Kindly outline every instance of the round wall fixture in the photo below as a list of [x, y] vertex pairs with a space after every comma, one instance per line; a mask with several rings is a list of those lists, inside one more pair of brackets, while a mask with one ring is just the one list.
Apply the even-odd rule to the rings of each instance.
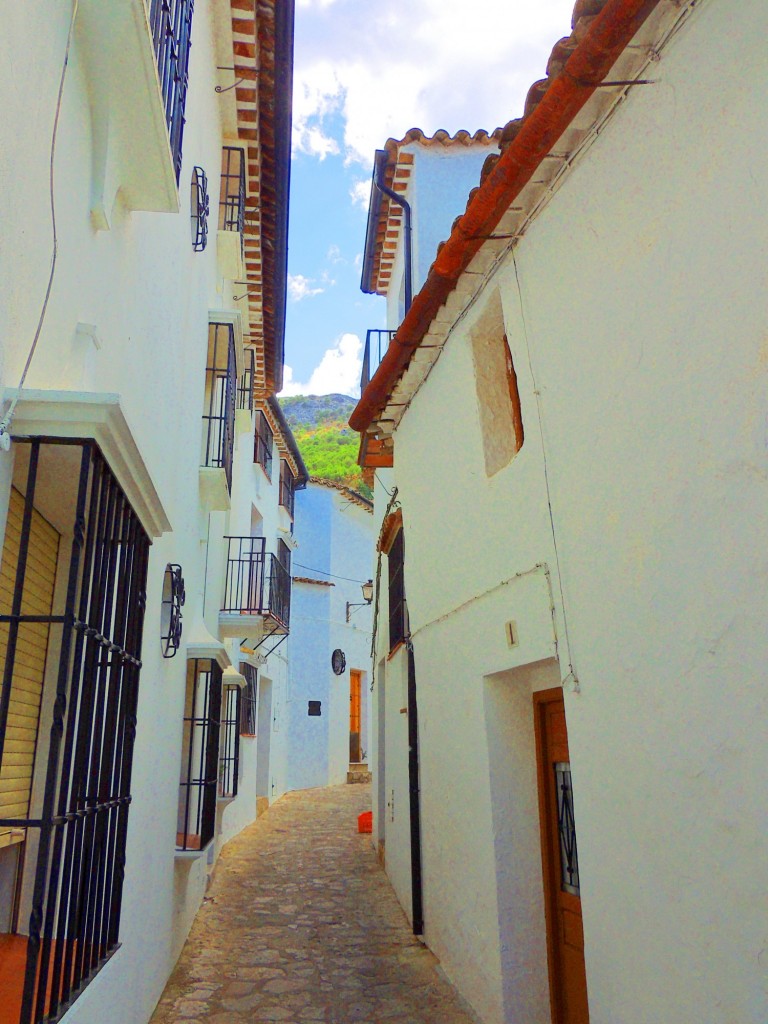
[[332, 654], [331, 663], [333, 671], [336, 675], [340, 675], [344, 672], [346, 665], [346, 659], [342, 649], [335, 649]]
[[182, 616], [181, 609], [185, 602], [185, 586], [181, 566], [169, 563], [166, 567], [163, 582], [161, 613], [161, 641], [162, 655], [165, 659], [174, 657], [180, 645], [182, 630]]
[[205, 172], [200, 166], [195, 166], [192, 173], [190, 206], [191, 232], [194, 251], [203, 251], [207, 243], [209, 206], [209, 199], [207, 177]]

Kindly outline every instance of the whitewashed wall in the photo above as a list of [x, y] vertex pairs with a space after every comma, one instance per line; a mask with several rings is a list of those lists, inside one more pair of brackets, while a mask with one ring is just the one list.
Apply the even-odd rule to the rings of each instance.
[[[363, 672], [361, 698], [364, 729], [360, 745], [370, 755], [371, 609], [367, 607], [352, 608], [350, 622], [346, 623], [346, 603], [362, 603], [360, 584], [351, 581], [371, 578], [374, 543], [374, 517], [336, 489], [313, 483], [296, 495], [296, 529], [300, 542], [292, 574], [333, 583], [332, 587], [294, 583], [290, 645], [290, 677], [288, 714], [290, 724], [288, 789], [345, 783], [349, 764], [350, 669]], [[344, 673], [336, 677], [331, 668], [331, 654], [337, 648], [343, 651], [347, 660]], [[321, 716], [309, 717], [307, 701], [321, 700]]]
[[[66, 1015], [67, 1022], [143, 1024], [152, 1012], [204, 893], [209, 865], [205, 856], [181, 864], [174, 855], [185, 675], [184, 645], [195, 622], [203, 617], [203, 593], [207, 628], [215, 635], [223, 573], [223, 533], [249, 532], [251, 497], [240, 483], [252, 472], [252, 440], [241, 436], [236, 461], [232, 514], [205, 515], [199, 511], [198, 476], [209, 310], [228, 306], [216, 259], [216, 226], [222, 129], [215, 68], [222, 62], [214, 48], [214, 0], [196, 0], [178, 213], [129, 212], [119, 198], [109, 210], [110, 230], [95, 232], [90, 216], [93, 145], [92, 100], [96, 85], [86, 65], [82, 24], [77, 25], [65, 84], [56, 155], [58, 266], [48, 312], [27, 381], [27, 387], [118, 393], [127, 419], [172, 527], [151, 548], [120, 948]], [[0, 138], [3, 152], [14, 157], [0, 161], [0, 192], [7, 200], [0, 260], [0, 300], [5, 328], [0, 346], [0, 384], [15, 386], [32, 340], [50, 267], [51, 231], [48, 203], [48, 166], [55, 99], [72, 7], [46, 0], [31, 15], [24, 5], [5, 5], [0, 73], [5, 99]], [[182, 564], [187, 590], [182, 648], [172, 661], [160, 657], [160, 610], [163, 573], [167, 561]], [[194, 254], [190, 240], [189, 182], [194, 164], [207, 170], [212, 207], [208, 249]], [[224, 839], [255, 816], [255, 750], [245, 753], [240, 798], [227, 808], [222, 826]], [[264, 498], [262, 511], [272, 533], [277, 534], [276, 484]], [[95, 324], [100, 347], [75, 334], [77, 322]], [[0, 477], [6, 487], [12, 471], [13, 452], [0, 455]], [[285, 687], [285, 662], [270, 668], [278, 692]], [[206, 582], [206, 549], [210, 539], [209, 575]], [[219, 3], [227, 20], [230, 5]]]
[[[765, 278], [765, 65], [760, 44], [768, 26], [764, 4], [751, 0], [738, 8], [715, 0], [704, 4], [652, 68], [656, 86], [635, 89], [516, 249], [525, 322], [511, 261], [497, 274], [466, 321], [458, 328], [397, 430], [395, 471], [406, 527], [406, 581], [418, 676], [427, 940], [484, 1022], [548, 1021], [530, 694], [568, 672], [562, 613], [543, 476], [535, 387], [541, 394], [542, 426], [568, 625], [581, 693], [565, 692], [576, 809], [591, 1023], [637, 1024], [656, 1019], [691, 1024], [765, 1020], [768, 1010], [764, 981], [764, 801], [760, 767], [766, 709], [764, 686], [766, 585]], [[491, 479], [485, 478], [468, 333], [498, 288], [521, 393], [526, 442], [511, 464]], [[546, 577], [538, 572], [470, 600], [541, 561], [550, 564], [562, 664], [558, 674], [545, 621]], [[513, 618], [520, 628], [520, 648], [504, 648], [504, 623]], [[496, 801], [504, 779], [507, 804]]]

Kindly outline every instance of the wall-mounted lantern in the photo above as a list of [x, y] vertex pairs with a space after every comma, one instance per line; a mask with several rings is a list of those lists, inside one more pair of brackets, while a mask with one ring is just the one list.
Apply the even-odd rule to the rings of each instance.
[[181, 609], [185, 602], [185, 586], [181, 566], [169, 563], [166, 567], [164, 576], [163, 585], [161, 611], [161, 636], [162, 654], [165, 659], [174, 657], [180, 645], [182, 629], [182, 616]]
[[371, 604], [373, 595], [373, 581], [370, 579], [361, 585], [362, 594], [363, 598], [363, 602], [358, 602], [354, 603], [348, 602], [346, 604], [346, 622], [350, 623], [350, 609], [356, 607], [363, 607]]

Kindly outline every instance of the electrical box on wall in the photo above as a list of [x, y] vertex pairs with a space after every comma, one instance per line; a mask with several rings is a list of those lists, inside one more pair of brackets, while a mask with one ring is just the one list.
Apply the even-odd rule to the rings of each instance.
[[507, 641], [509, 647], [516, 647], [519, 643], [519, 636], [516, 622], [513, 620], [509, 620], [506, 624], [505, 628]]
[[309, 700], [308, 703], [308, 716], [314, 716], [318, 717], [321, 716], [321, 702], [317, 701]]

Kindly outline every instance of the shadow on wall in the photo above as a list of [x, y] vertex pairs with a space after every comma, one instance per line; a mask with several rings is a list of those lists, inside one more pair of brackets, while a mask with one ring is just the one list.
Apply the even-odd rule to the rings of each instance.
[[537, 784], [536, 757], [532, 692], [559, 685], [561, 672], [555, 659], [548, 660], [489, 675], [484, 678], [484, 697], [497, 893], [500, 961], [504, 1021], [545, 1021], [550, 1015]]

